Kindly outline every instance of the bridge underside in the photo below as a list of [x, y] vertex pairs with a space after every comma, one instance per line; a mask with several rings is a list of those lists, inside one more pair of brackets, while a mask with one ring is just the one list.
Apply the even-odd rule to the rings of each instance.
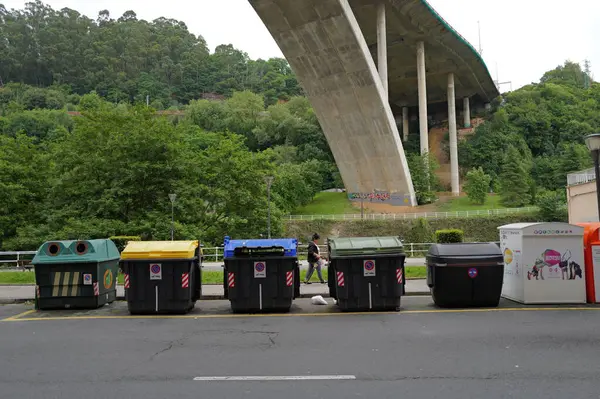
[[[351, 199], [364, 197], [393, 205], [416, 205], [415, 195], [400, 136], [390, 104], [408, 109], [419, 104], [417, 56], [418, 45], [426, 48], [427, 99], [431, 102], [447, 101], [448, 73], [456, 74], [454, 87], [458, 96], [486, 102], [495, 96], [495, 87], [485, 67], [478, 57], [473, 57], [472, 50], [463, 43], [456, 45], [457, 35], [449, 31], [443, 21], [433, 16], [427, 4], [419, 0], [384, 0], [388, 24], [378, 25], [378, 0], [274, 0], [249, 0], [269, 30], [293, 69], [314, 109], [329, 143], [347, 190]], [[386, 58], [390, 66], [387, 74], [381, 77], [373, 59], [378, 53], [383, 28], [387, 39]]]

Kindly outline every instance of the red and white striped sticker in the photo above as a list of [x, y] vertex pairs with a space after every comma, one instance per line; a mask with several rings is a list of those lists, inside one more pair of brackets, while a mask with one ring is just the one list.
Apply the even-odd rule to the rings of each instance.
[[189, 273], [183, 273], [181, 279], [182, 280], [181, 282], [182, 288], [189, 288]]
[[337, 285], [341, 287], [344, 287], [345, 285], [344, 274], [345, 273], [337, 271], [339, 272], [336, 272], [337, 280]]
[[293, 272], [291, 271], [287, 271], [286, 274], [286, 286], [291, 287], [293, 284]]
[[234, 288], [235, 286], [235, 276], [233, 272], [228, 272], [228, 287], [230, 288]]
[[124, 274], [124, 287], [125, 289], [129, 289], [130, 287], [130, 281], [129, 274]]
[[398, 285], [403, 283], [403, 270], [400, 268], [399, 267], [396, 271], [396, 276]]
[[98, 282], [94, 282], [93, 285], [94, 290], [94, 294], [95, 296], [99, 296], [99, 289]]
[[37, 298], [40, 298], [40, 289], [39, 285], [36, 285], [36, 294]]

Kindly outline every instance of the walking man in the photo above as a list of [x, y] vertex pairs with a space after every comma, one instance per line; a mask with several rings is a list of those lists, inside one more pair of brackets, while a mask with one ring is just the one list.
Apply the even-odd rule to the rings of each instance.
[[312, 241], [308, 245], [308, 259], [309, 267], [308, 271], [306, 275], [305, 284], [311, 284], [309, 280], [314, 272], [315, 268], [317, 270], [317, 274], [321, 283], [324, 284], [325, 282], [322, 275], [322, 266], [326, 262], [321, 258], [318, 243], [320, 237], [318, 233], [314, 233], [312, 237]]

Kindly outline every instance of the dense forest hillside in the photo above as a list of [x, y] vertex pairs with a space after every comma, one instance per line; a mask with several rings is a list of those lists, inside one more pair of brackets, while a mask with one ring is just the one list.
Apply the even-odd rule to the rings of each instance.
[[[331, 153], [314, 113], [285, 59], [253, 60], [230, 45], [222, 45], [210, 54], [203, 39], [190, 33], [182, 22], [162, 18], [151, 22], [138, 20], [132, 10], [115, 20], [103, 10], [94, 21], [70, 9], [55, 10], [37, 1], [20, 10], [0, 10], [0, 249], [34, 249], [45, 239], [100, 237], [115, 235], [138, 235], [144, 238], [165, 239], [170, 235], [171, 206], [168, 193], [177, 193], [174, 209], [176, 238], [197, 238], [216, 245], [227, 234], [238, 237], [266, 236], [267, 190], [264, 177], [275, 176], [272, 191], [273, 236], [282, 233], [282, 216], [310, 201], [318, 190], [343, 186]], [[546, 211], [545, 219], [564, 219], [564, 189], [567, 173], [591, 166], [591, 159], [583, 143], [584, 135], [600, 131], [600, 87], [577, 63], [567, 62], [543, 75], [539, 82], [501, 96], [471, 138], [460, 143], [460, 161], [462, 174], [481, 167], [482, 172], [468, 175], [481, 177], [487, 188], [499, 193], [507, 206], [538, 204]], [[435, 201], [435, 181], [427, 179], [424, 158], [417, 154], [418, 145], [407, 146], [411, 174], [421, 202]], [[158, 116], [155, 110], [178, 109], [182, 116]]]
[[[300, 94], [301, 90], [285, 59], [250, 60], [247, 54], [228, 45], [219, 45], [211, 55], [204, 39], [191, 33], [183, 22], [164, 18], [160, 18], [150, 22], [137, 19], [135, 12], [129, 10], [115, 20], [107, 10], [100, 11], [95, 21], [71, 9], [55, 10], [39, 1], [27, 3], [24, 10], [8, 10], [0, 4], [0, 84], [19, 82], [39, 87], [56, 86], [66, 88], [67, 92], [82, 95], [93, 91], [112, 102], [145, 102], [148, 95], [154, 108], [160, 109], [178, 105], [198, 98], [203, 93], [216, 93], [229, 96], [235, 91], [251, 90], [264, 96], [267, 106]], [[67, 101], [58, 91], [56, 100], [46, 105], [50, 108], [59, 107]]]

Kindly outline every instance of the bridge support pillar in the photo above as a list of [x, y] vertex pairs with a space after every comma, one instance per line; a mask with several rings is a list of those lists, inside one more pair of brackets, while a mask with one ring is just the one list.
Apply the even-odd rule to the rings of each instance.
[[450, 157], [451, 169], [451, 182], [452, 194], [457, 197], [460, 194], [459, 175], [458, 152], [457, 147], [457, 126], [456, 113], [454, 73], [448, 73], [448, 88], [447, 92], [448, 112], [449, 136]]
[[409, 128], [408, 111], [408, 107], [403, 107], [402, 110], [403, 135], [403, 139], [405, 142], [408, 141], [409, 133]]
[[471, 123], [470, 104], [470, 99], [466, 96], [463, 100], [463, 104], [464, 124], [464, 128], [468, 128], [471, 127]]
[[425, 46], [423, 41], [417, 42], [417, 65], [419, 110], [420, 144], [420, 148], [421, 154], [429, 152], [428, 137], [427, 103], [426, 80], [425, 55]]
[[388, 81], [387, 48], [386, 14], [385, 3], [381, 2], [377, 7], [377, 34], [378, 70], [381, 82], [384, 88], [386, 103], [388, 100]]

